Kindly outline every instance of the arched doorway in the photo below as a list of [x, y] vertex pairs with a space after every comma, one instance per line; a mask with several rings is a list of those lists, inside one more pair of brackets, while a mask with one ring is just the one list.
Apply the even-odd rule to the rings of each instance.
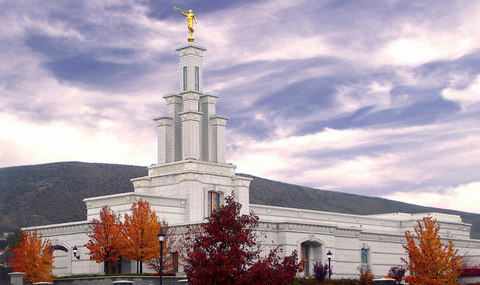
[[56, 243], [51, 245], [53, 246], [51, 247], [53, 251], [54, 260], [53, 264], [55, 268], [52, 271], [53, 274], [57, 276], [67, 276], [72, 274], [71, 266], [72, 260], [71, 256], [73, 253], [68, 249], [69, 247], [68, 245], [58, 244], [60, 243]]
[[300, 255], [301, 259], [304, 263], [304, 268], [303, 273], [305, 277], [310, 277], [313, 272], [313, 267], [315, 263], [322, 261], [322, 243], [317, 240], [307, 240], [302, 242], [300, 246]]

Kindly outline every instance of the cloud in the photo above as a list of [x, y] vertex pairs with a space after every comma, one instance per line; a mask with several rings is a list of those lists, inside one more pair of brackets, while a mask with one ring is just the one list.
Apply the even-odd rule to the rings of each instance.
[[480, 165], [478, 161], [470, 158], [480, 156], [480, 150], [476, 146], [480, 138], [480, 128], [471, 128], [472, 121], [422, 126], [389, 128], [327, 129], [316, 133], [297, 136], [272, 136], [265, 140], [259, 140], [229, 131], [227, 139], [231, 142], [227, 158], [238, 165], [239, 171], [289, 182], [324, 189], [373, 195], [391, 192], [407, 192], [430, 186], [448, 185], [454, 176], [456, 181], [467, 181], [477, 178], [476, 170]]
[[410, 192], [395, 192], [388, 195], [384, 195], [383, 198], [421, 205], [441, 208], [452, 209], [468, 212], [476, 213], [480, 213], [480, 181], [475, 181], [467, 184], [463, 184], [440, 191], [432, 189], [419, 190]]
[[478, 110], [480, 106], [480, 75], [467, 87], [462, 89], [450, 88], [443, 89], [441, 94], [444, 99], [453, 101], [459, 103], [464, 111], [472, 111], [472, 107], [474, 110]]
[[416, 17], [411, 15], [403, 17], [400, 22], [396, 31], [396, 37], [391, 38], [380, 50], [379, 56], [375, 59], [387, 64], [404, 65], [418, 65], [433, 61], [444, 60], [452, 60], [475, 51], [480, 44], [480, 33], [477, 27], [480, 25], [480, 21], [477, 16], [480, 10], [480, 6], [477, 2], [469, 7], [450, 2], [443, 5], [438, 10], [424, 11], [425, 14], [421, 17]]
[[[122, 136], [117, 135], [121, 132], [112, 122], [106, 121], [98, 122], [98, 130], [93, 130], [64, 122], [58, 122], [46, 124], [39, 123], [35, 124], [12, 115], [0, 114], [0, 142], [2, 146], [0, 154], [2, 166], [8, 166], [17, 165], [19, 161], [23, 164], [33, 164], [62, 161], [78, 160], [88, 162], [118, 163], [144, 165], [149, 162], [154, 162], [154, 155], [146, 155], [154, 153], [154, 135], [138, 131], [132, 132], [124, 131]], [[153, 143], [146, 144], [138, 140], [140, 136]]]
[[[411, 193], [419, 189], [441, 194], [441, 190], [480, 180], [478, 174], [480, 150], [477, 146], [480, 137], [478, 107], [480, 24], [478, 3], [385, 1], [374, 4], [354, 1], [330, 1], [324, 2], [271, 0], [228, 3], [213, 1], [197, 9], [198, 23], [195, 27], [195, 43], [208, 48], [204, 61], [205, 91], [219, 95], [217, 113], [230, 117], [227, 130], [228, 159], [238, 165], [238, 171], [305, 185], [361, 194], [382, 195], [394, 192]], [[144, 165], [155, 160], [155, 128], [151, 118], [165, 114], [165, 104], [162, 95], [178, 91], [179, 77], [175, 48], [184, 44], [187, 36], [185, 19], [175, 12], [168, 2], [108, 1], [69, 1], [64, 3], [39, 1], [9, 1], [0, 3], [0, 114], [1, 166], [69, 160], [123, 163]]]

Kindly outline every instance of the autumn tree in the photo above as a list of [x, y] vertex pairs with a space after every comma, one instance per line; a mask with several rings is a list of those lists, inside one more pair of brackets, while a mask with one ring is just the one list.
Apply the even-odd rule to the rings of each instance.
[[266, 257], [261, 258], [262, 245], [259, 243], [260, 235], [256, 230], [258, 226], [258, 217], [252, 212], [247, 215], [240, 215], [241, 205], [234, 201], [234, 195], [225, 198], [225, 205], [220, 207], [198, 228], [190, 229], [186, 236], [183, 255], [185, 259], [184, 269], [190, 285], [231, 284], [287, 284], [292, 281], [296, 273], [301, 269], [297, 260], [296, 251], [282, 260], [277, 254], [282, 250], [278, 248], [272, 249]]
[[450, 240], [446, 243], [442, 243], [439, 235], [440, 227], [436, 220], [429, 217], [424, 217], [421, 221], [417, 221], [417, 225], [414, 228], [415, 233], [413, 234], [408, 231], [405, 233], [407, 244], [403, 246], [409, 258], [410, 262], [402, 258], [402, 261], [407, 265], [407, 269], [413, 272], [413, 276], [406, 277], [406, 281], [411, 285], [420, 284], [438, 285], [461, 284], [457, 281], [461, 272], [461, 261], [462, 257], [458, 255], [458, 250], [454, 250], [454, 243]]
[[32, 282], [53, 282], [51, 271], [54, 268], [53, 263], [53, 251], [51, 247], [51, 242], [48, 240], [42, 240], [42, 235], [36, 229], [31, 232], [23, 232], [21, 240], [17, 243], [16, 247], [12, 248], [11, 250], [14, 254], [12, 259], [9, 264], [13, 268], [14, 272], [26, 272], [24, 279]]
[[107, 206], [104, 206], [100, 212], [100, 219], [93, 219], [92, 224], [93, 232], [87, 235], [91, 238], [85, 246], [90, 250], [90, 259], [94, 260], [98, 263], [104, 262], [107, 273], [112, 273], [112, 267], [108, 265], [117, 263], [120, 259], [121, 254], [125, 243], [125, 239], [122, 232], [123, 226], [119, 216]]
[[161, 228], [161, 224], [157, 219], [156, 214], [152, 211], [148, 202], [140, 200], [139, 202], [132, 205], [132, 214], [130, 215], [125, 214], [124, 231], [126, 238], [126, 245], [122, 253], [123, 257], [129, 260], [137, 260], [137, 273], [142, 273], [142, 264], [160, 256], [160, 248], [157, 236]]

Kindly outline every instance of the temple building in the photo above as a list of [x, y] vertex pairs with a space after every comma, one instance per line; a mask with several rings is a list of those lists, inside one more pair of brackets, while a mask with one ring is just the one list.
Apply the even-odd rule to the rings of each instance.
[[[326, 263], [328, 251], [332, 253], [333, 278], [358, 278], [359, 273], [357, 267], [362, 264], [369, 265], [375, 275], [386, 276], [390, 267], [401, 265], [400, 258], [407, 256], [401, 244], [405, 244], [405, 231], [412, 230], [417, 221], [427, 215], [435, 218], [442, 226], [442, 237], [453, 240], [460, 253], [480, 258], [480, 240], [470, 239], [470, 224], [463, 223], [460, 216], [435, 213], [414, 214], [400, 213], [387, 213], [379, 215], [357, 215], [253, 204], [249, 203], [249, 187], [251, 179], [235, 175], [235, 166], [225, 160], [225, 131], [228, 119], [215, 113], [218, 96], [203, 92], [203, 73], [202, 62], [206, 48], [191, 43], [177, 49], [179, 57], [179, 93], [164, 96], [167, 106], [166, 115], [154, 119], [158, 136], [157, 164], [148, 167], [148, 176], [132, 179], [134, 192], [88, 198], [84, 200], [87, 210], [87, 220], [83, 221], [35, 227], [53, 243], [55, 257], [53, 275], [104, 274], [104, 266], [90, 259], [88, 249], [84, 246], [89, 240], [87, 233], [91, 230], [90, 223], [93, 218], [99, 218], [99, 213], [104, 204], [120, 214], [129, 213], [132, 203], [142, 200], [148, 201], [161, 220], [167, 221], [169, 225], [180, 229], [188, 225], [202, 223], [224, 200], [225, 196], [235, 192], [235, 199], [242, 204], [242, 214], [253, 210], [259, 218], [259, 230], [266, 234], [265, 251], [272, 244], [282, 246], [286, 255], [297, 249], [299, 257], [306, 261], [305, 271], [299, 275], [310, 276], [316, 262]], [[121, 260], [121, 273], [133, 272], [137, 263]], [[178, 274], [183, 274], [180, 266]], [[73, 248], [77, 249], [74, 256]]]

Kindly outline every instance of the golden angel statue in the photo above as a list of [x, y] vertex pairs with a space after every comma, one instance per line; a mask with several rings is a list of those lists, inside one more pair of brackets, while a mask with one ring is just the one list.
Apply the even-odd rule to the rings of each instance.
[[188, 12], [188, 14], [184, 12], [186, 12], [186, 10], [174, 7], [174, 9], [179, 10], [185, 18], [186, 16], [187, 18], [187, 23], [189, 34], [190, 34], [187, 41], [192, 42], [194, 41], [193, 32], [194, 32], [193, 25], [193, 20], [195, 20], [195, 25], [197, 22], [197, 20], [191, 9]]

